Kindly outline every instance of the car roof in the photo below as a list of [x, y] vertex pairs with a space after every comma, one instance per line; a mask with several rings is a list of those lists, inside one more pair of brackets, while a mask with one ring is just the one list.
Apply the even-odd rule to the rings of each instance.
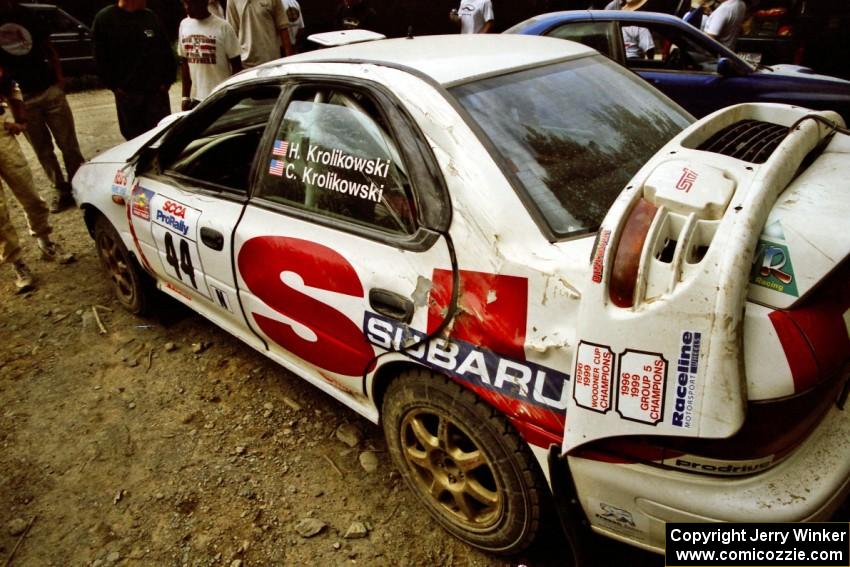
[[688, 25], [680, 18], [664, 13], [641, 11], [619, 10], [570, 10], [547, 13], [535, 16], [517, 24], [508, 30], [509, 33], [521, 33], [530, 26], [547, 25], [575, 20], [616, 20], [626, 22], [633, 21], [638, 22], [651, 22], [671, 24], [680, 27]]
[[580, 44], [552, 38], [516, 35], [480, 34], [458, 35], [424, 36], [374, 41], [318, 50], [292, 56], [264, 65], [268, 67], [311, 62], [368, 62], [413, 69], [430, 77], [443, 85], [459, 84], [478, 77], [495, 75], [522, 68], [534, 67], [546, 63], [594, 54], [594, 50]]

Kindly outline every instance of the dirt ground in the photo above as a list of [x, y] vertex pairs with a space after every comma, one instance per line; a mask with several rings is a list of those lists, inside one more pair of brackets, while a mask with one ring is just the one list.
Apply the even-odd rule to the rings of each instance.
[[[299, 565], [567, 565], [566, 544], [555, 529], [530, 553], [506, 561], [478, 552], [450, 537], [418, 505], [390, 464], [380, 429], [178, 304], [166, 302], [158, 314], [145, 320], [128, 314], [116, 303], [78, 211], [51, 216], [58, 238], [78, 259], [72, 266], [59, 266], [40, 261], [33, 241], [24, 237], [25, 256], [39, 279], [36, 292], [16, 296], [10, 269], [3, 267], [0, 277], [0, 562], [14, 553], [12, 565], [172, 565], [178, 566]], [[84, 154], [90, 157], [120, 142], [111, 95], [103, 90], [70, 95]], [[608, 542], [597, 544], [625, 564], [659, 565], [660, 558]], [[355, 427], [361, 440], [353, 448], [342, 442], [335, 432], [343, 424]], [[376, 469], [369, 473], [360, 463], [362, 454], [377, 457]], [[20, 208], [11, 205], [19, 235], [26, 235]], [[46, 178], [35, 166], [36, 182], [46, 190]], [[21, 140], [32, 166], [36, 164], [27, 144]], [[100, 334], [93, 308], [107, 332]], [[310, 537], [301, 534], [309, 528], [321, 531]]]

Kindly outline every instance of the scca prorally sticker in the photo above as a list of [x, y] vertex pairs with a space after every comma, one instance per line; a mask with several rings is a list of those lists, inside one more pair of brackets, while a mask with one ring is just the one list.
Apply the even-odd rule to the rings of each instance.
[[151, 217], [150, 214], [150, 202], [156, 193], [152, 191], [144, 188], [137, 184], [133, 190], [131, 204], [131, 209], [133, 216], [149, 221]]
[[595, 283], [601, 283], [603, 276], [605, 256], [610, 238], [611, 230], [605, 229], [600, 232], [598, 241], [596, 245], [594, 256], [592, 262], [592, 281]]
[[[550, 409], [562, 411], [566, 410], [568, 374], [530, 362], [511, 359], [459, 339], [448, 340], [437, 338], [404, 353], [409, 356], [440, 372], [447, 372], [461, 380], [510, 397], [525, 402]], [[406, 345], [420, 342], [426, 335], [394, 320], [366, 311], [364, 318], [364, 333], [368, 342], [389, 351], [399, 351]]]
[[690, 331], [682, 331], [679, 347], [679, 354], [676, 364], [675, 400], [671, 418], [672, 425], [685, 428], [691, 428], [693, 417], [696, 393], [696, 382], [699, 370], [699, 361], [702, 337], [700, 332]]
[[578, 406], [600, 413], [607, 413], [611, 408], [611, 395], [615, 365], [614, 354], [608, 346], [581, 341], [578, 345], [575, 372], [574, 398]]
[[[268, 174], [300, 182], [306, 185], [378, 203], [382, 201], [385, 184], [380, 182], [389, 176], [391, 160], [382, 158], [366, 158], [353, 155], [339, 149], [329, 149], [313, 144], [308, 144], [304, 153], [300, 144], [290, 143], [285, 140], [276, 140], [272, 149], [273, 158], [269, 160]], [[353, 174], [352, 180], [346, 177]]]
[[627, 349], [619, 358], [619, 369], [617, 395], [617, 411], [624, 419], [655, 425], [663, 420], [667, 366], [667, 362], [661, 354], [636, 351]]

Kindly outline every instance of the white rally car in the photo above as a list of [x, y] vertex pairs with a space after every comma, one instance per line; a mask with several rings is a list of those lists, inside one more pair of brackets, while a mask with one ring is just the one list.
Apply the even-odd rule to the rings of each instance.
[[576, 550], [582, 547], [582, 526], [647, 549], [663, 551], [665, 521], [796, 521], [828, 518], [847, 496], [850, 477], [850, 413], [845, 411], [850, 355], [850, 137], [836, 131], [837, 115], [778, 105], [740, 105], [692, 123], [692, 118], [644, 82], [588, 48], [555, 39], [520, 36], [454, 36], [388, 40], [317, 51], [273, 62], [231, 78], [197, 109], [91, 160], [74, 178], [75, 195], [120, 300], [133, 313], [146, 309], [154, 285], [377, 424], [382, 423], [393, 460], [422, 503], [447, 530], [474, 546], [494, 552], [516, 552], [533, 541], [545, 507], [554, 501]]

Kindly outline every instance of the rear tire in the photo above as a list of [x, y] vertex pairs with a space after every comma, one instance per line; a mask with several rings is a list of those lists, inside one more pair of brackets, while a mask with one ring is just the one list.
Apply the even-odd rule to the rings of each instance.
[[97, 216], [94, 227], [94, 238], [101, 264], [108, 274], [117, 298], [123, 307], [133, 314], [140, 315], [146, 313], [150, 305], [153, 289], [147, 278], [127, 249], [116, 230], [105, 216]]
[[522, 551], [534, 541], [540, 526], [542, 500], [549, 492], [533, 455], [505, 417], [467, 390], [443, 376], [423, 369], [405, 371], [389, 385], [383, 401], [383, 426], [391, 458], [409, 486], [435, 519], [448, 531], [466, 543], [492, 553], [510, 554]]

